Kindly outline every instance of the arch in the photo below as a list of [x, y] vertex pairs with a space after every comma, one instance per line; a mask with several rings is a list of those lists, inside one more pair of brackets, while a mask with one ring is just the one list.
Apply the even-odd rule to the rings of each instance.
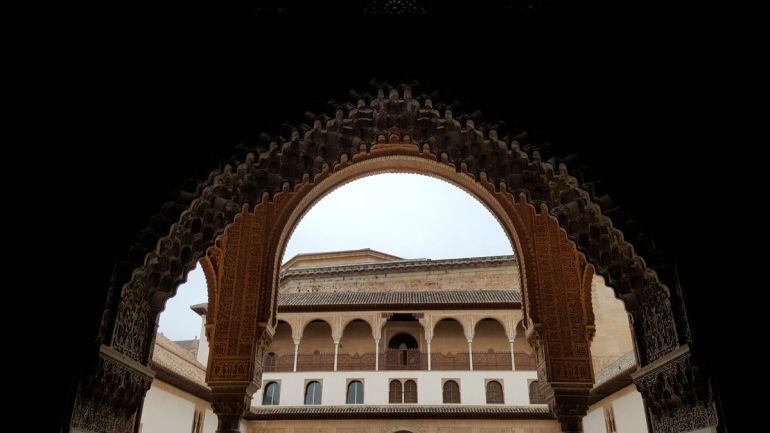
[[449, 320], [456, 322], [460, 327], [462, 331], [463, 335], [472, 335], [468, 332], [473, 330], [472, 329], [468, 329], [466, 324], [462, 317], [457, 317], [454, 315], [434, 315], [432, 325], [431, 334], [435, 335], [436, 328], [441, 322]]
[[364, 404], [364, 390], [363, 383], [359, 380], [353, 380], [348, 383], [347, 387], [346, 400], [346, 404]]
[[396, 403], [403, 403], [403, 386], [400, 380], [394, 379], [389, 382], [389, 403], [393, 404]]
[[510, 347], [505, 328], [498, 318], [488, 317], [477, 321], [474, 327], [474, 331], [473, 348], [474, 352], [485, 352], [489, 351], [500, 352], [510, 352]]
[[305, 386], [305, 394], [304, 405], [320, 405], [322, 401], [322, 384], [318, 381], [309, 381]]
[[403, 385], [404, 391], [404, 396], [403, 403], [418, 403], [418, 397], [417, 382], [414, 380], [410, 379], [405, 381]]
[[280, 405], [280, 382], [272, 381], [268, 382], [263, 393], [262, 405]]
[[374, 339], [371, 326], [367, 321], [360, 319], [352, 319], [347, 322], [342, 329], [340, 341], [340, 353], [361, 354], [374, 351]]
[[320, 319], [317, 319], [306, 322], [304, 326], [302, 338], [299, 345], [298, 353], [305, 355], [317, 353], [326, 354], [334, 352], [335, 345], [332, 332], [332, 326], [328, 321]]
[[496, 380], [491, 380], [486, 382], [486, 404], [504, 404], [504, 396], [502, 384]]
[[442, 385], [442, 399], [443, 403], [460, 403], [461, 401], [459, 384], [454, 380], [446, 380]]
[[390, 338], [388, 342], [388, 349], [417, 349], [419, 345], [417, 340], [414, 337], [407, 333], [402, 332], [397, 334]]
[[[522, 263], [520, 273], [527, 338], [535, 348], [542, 388], [561, 383], [591, 383], [592, 370], [584, 365], [593, 326], [589, 285], [594, 268], [604, 277], [632, 315], [637, 358], [644, 367], [676, 351], [678, 355], [662, 360], [700, 376], [687, 345], [692, 338], [677, 283], [672, 293], [601, 210], [609, 203], [606, 197], [594, 197], [590, 186], [583, 189], [563, 164], [556, 169], [536, 153], [526, 154], [516, 139], [500, 139], [494, 129], [478, 130], [471, 121], [464, 128], [449, 115], [440, 120], [431, 109], [389, 112], [377, 123], [363, 121], [356, 109], [326, 122], [316, 122], [301, 139], [298, 132], [288, 141], [278, 139], [257, 157], [252, 153], [235, 166], [212, 172], [208, 180], [178, 203], [166, 204], [129, 252], [129, 259], [119, 264], [97, 337], [103, 348], [79, 387], [70, 426], [87, 430], [108, 418], [116, 431], [128, 431], [153, 376], [139, 368], [130, 368], [132, 392], [96, 400], [97, 389], [117, 389], [116, 378], [101, 372], [124, 368], [120, 357], [148, 366], [157, 315], [200, 258], [210, 291], [206, 333], [213, 341], [207, 378], [214, 395], [221, 430], [234, 428], [245, 403], [221, 400], [217, 385], [240, 380], [250, 390], [260, 379], [264, 350], [272, 339], [279, 263], [288, 236], [309, 207], [331, 190], [358, 177], [384, 172], [412, 172], [441, 178], [465, 190], [482, 202], [501, 223]], [[653, 406], [652, 430], [676, 415], [672, 411], [683, 394], [705, 396], [688, 407], [708, 414], [686, 419], [714, 421], [715, 408], [707, 379], [690, 381], [687, 386], [671, 386], [672, 393], [657, 393], [655, 383], [678, 383], [672, 369], [655, 368], [634, 379], [647, 402]], [[557, 389], [547, 391], [553, 411], [565, 430], [580, 431], [578, 411], [566, 409], [576, 397], [562, 399]], [[573, 319], [566, 311], [574, 313], [574, 322], [564, 334], [543, 332], [554, 321]], [[222, 277], [233, 273], [235, 268], [244, 270], [237, 282]], [[417, 112], [429, 122], [417, 128]], [[678, 302], [675, 316], [670, 297]], [[382, 125], [403, 125], [407, 126], [382, 129]], [[273, 260], [272, 272], [264, 266]], [[473, 146], [480, 154], [466, 151]], [[311, 149], [324, 149], [316, 155]]]
[[[466, 353], [467, 358], [468, 347], [467, 338], [461, 322], [451, 317], [447, 317], [440, 320], [434, 324], [432, 340], [432, 351], [435, 359], [439, 354], [452, 354], [456, 355], [460, 353]], [[436, 362], [433, 368], [442, 369], [446, 369], [440, 367], [442, 363]], [[466, 358], [465, 363], [468, 363]]]

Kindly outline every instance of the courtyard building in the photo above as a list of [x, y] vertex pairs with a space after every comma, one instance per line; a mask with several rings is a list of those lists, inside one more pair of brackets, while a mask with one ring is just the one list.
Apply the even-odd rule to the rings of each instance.
[[[405, 259], [369, 249], [296, 255], [281, 267], [274, 336], [265, 353], [261, 387], [252, 397], [250, 409], [240, 422], [242, 431], [255, 433], [344, 432], [508, 432], [555, 433], [561, 430], [539, 394], [536, 356], [525, 335], [518, 260], [513, 256], [480, 257], [442, 260]], [[584, 431], [599, 433], [628, 433], [647, 432], [642, 400], [628, 375], [636, 366], [628, 319], [623, 304], [597, 275], [591, 283], [596, 330], [591, 349], [596, 381], [592, 406], [584, 420]], [[141, 433], [174, 432], [211, 433], [217, 428], [204, 375], [210, 350], [205, 331], [208, 303], [191, 306], [201, 317], [201, 339], [173, 342], [161, 335], [157, 336], [152, 366], [158, 372], [143, 406]]]

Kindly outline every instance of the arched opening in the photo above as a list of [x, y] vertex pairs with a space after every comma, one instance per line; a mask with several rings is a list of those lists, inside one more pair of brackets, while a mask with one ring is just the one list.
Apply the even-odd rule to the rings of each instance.
[[321, 383], [318, 381], [311, 381], [306, 384], [305, 390], [305, 396], [304, 405], [320, 405], [322, 401], [322, 394]]
[[496, 319], [486, 318], [477, 322], [475, 326], [472, 345], [473, 349], [473, 364], [474, 370], [510, 370], [512, 367], [511, 360], [510, 345], [503, 325]]
[[462, 324], [454, 318], [445, 318], [436, 323], [433, 333], [431, 361], [433, 370], [468, 370], [470, 367], [470, 359], [468, 349], [468, 344]]
[[335, 345], [332, 336], [332, 330], [330, 324], [323, 320], [313, 320], [306, 325], [303, 331], [301, 341], [298, 348], [297, 365], [297, 371], [332, 371], [334, 368], [334, 359]]
[[420, 355], [418, 342], [414, 337], [406, 333], [400, 333], [393, 336], [388, 342], [388, 349], [386, 353], [387, 367], [390, 369], [406, 369], [420, 365]]
[[353, 380], [348, 383], [346, 398], [346, 404], [364, 404], [364, 390], [363, 383], [357, 380]]
[[262, 403], [264, 405], [280, 405], [280, 383], [272, 381], [266, 384], [264, 389]]
[[393, 404], [398, 403], [403, 403], [403, 383], [399, 380], [391, 380], [389, 384], [389, 403]]
[[486, 400], [487, 404], [504, 404], [504, 399], [503, 388], [500, 382], [496, 380], [489, 380], [486, 385]]
[[293, 370], [293, 362], [294, 344], [292, 336], [292, 330], [290, 324], [284, 321], [278, 321], [275, 330], [275, 334], [272, 341], [267, 349], [267, 353], [265, 358], [264, 367], [264, 372], [287, 372]]
[[338, 370], [345, 371], [374, 370], [376, 364], [375, 360], [376, 352], [375, 343], [372, 333], [371, 326], [365, 321], [360, 319], [356, 319], [349, 322], [343, 330], [338, 351]]
[[459, 404], [461, 401], [460, 392], [460, 388], [458, 382], [454, 380], [446, 380], [443, 384], [442, 389], [442, 393], [443, 403], [452, 403]]
[[416, 339], [410, 335], [405, 333], [399, 333], [391, 338], [388, 343], [388, 348], [391, 349], [403, 350], [412, 349], [416, 349], [419, 347]]

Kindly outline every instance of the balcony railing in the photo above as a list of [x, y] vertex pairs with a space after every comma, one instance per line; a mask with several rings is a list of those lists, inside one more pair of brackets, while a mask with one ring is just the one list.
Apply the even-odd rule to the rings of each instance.
[[373, 353], [365, 353], [360, 355], [356, 353], [357, 354], [338, 354], [338, 371], [374, 371], [376, 367], [376, 355]]
[[[379, 370], [428, 370], [428, 355], [417, 349], [389, 349], [379, 355]], [[473, 352], [473, 364], [474, 370], [485, 371], [511, 371], [511, 361], [510, 352], [489, 352]], [[374, 371], [376, 367], [376, 357], [375, 353], [353, 354], [345, 354], [339, 353], [337, 359], [337, 371]], [[456, 353], [431, 353], [431, 370], [470, 370], [470, 359], [466, 351]], [[322, 353], [317, 351], [312, 354], [298, 354], [297, 359], [297, 371], [334, 371], [334, 353]], [[264, 367], [264, 372], [292, 372], [294, 365], [294, 354], [284, 355], [266, 355]], [[516, 370], [527, 371], [532, 371], [536, 370], [535, 356], [517, 352], [515, 356]]]
[[381, 368], [387, 370], [427, 370], [427, 355], [420, 352], [420, 349], [389, 349], [383, 354], [381, 354], [380, 363]]

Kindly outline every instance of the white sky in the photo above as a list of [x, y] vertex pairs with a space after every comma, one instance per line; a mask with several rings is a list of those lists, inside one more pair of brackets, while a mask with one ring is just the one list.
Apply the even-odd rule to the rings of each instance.
[[[306, 253], [369, 248], [408, 259], [421, 258], [439, 259], [512, 254], [511, 246], [497, 220], [474, 198], [462, 190], [441, 180], [414, 174], [382, 174], [358, 180], [337, 189], [318, 202], [299, 223], [287, 245], [283, 262], [300, 253]], [[190, 305], [207, 302], [207, 292], [203, 272], [198, 265], [188, 276], [188, 281], [178, 288], [177, 295], [168, 301], [160, 319], [159, 331], [172, 340], [200, 338], [200, 317], [189, 309]]]

